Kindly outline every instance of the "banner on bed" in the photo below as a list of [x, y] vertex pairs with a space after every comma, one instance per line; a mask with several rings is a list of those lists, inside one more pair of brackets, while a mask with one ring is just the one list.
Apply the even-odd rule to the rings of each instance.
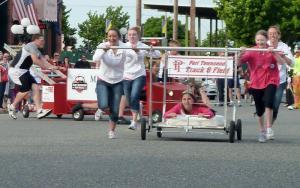
[[100, 71], [97, 69], [68, 69], [67, 86], [67, 100], [86, 101], [97, 101], [96, 93], [95, 91], [97, 79], [97, 75]]
[[229, 57], [211, 56], [168, 56], [168, 76], [171, 77], [182, 77], [205, 78], [232, 78], [233, 76], [233, 57]]

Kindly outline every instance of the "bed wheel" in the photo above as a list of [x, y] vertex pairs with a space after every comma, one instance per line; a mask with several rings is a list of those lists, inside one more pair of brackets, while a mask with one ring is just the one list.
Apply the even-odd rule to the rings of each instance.
[[237, 139], [238, 140], [242, 140], [242, 123], [241, 119], [238, 119], [236, 125]]
[[77, 121], [82, 121], [84, 118], [84, 110], [82, 109], [80, 109], [76, 111], [72, 114], [74, 120]]
[[234, 143], [235, 139], [235, 129], [236, 131], [235, 126], [235, 122], [234, 121], [230, 121], [229, 130], [229, 141], [230, 143]]
[[28, 118], [30, 113], [30, 111], [28, 105], [24, 105], [24, 107], [22, 111], [22, 114], [24, 118]]
[[158, 110], [155, 110], [152, 114], [152, 121], [153, 123], [157, 123], [162, 121], [162, 112]]
[[161, 133], [162, 129], [161, 127], [157, 127], [157, 137], [160, 138], [162, 137], [162, 131]]

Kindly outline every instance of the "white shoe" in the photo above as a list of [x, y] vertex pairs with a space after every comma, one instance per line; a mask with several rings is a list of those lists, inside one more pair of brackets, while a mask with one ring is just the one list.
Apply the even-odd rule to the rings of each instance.
[[15, 107], [11, 104], [8, 106], [8, 113], [10, 117], [16, 120], [17, 118]]
[[293, 105], [291, 105], [287, 107], [289, 110], [294, 110], [294, 109]]
[[49, 115], [52, 111], [51, 109], [40, 109], [36, 112], [38, 113], [36, 114], [38, 119], [41, 119]]
[[250, 105], [253, 106], [255, 105], [255, 101], [252, 101]]
[[242, 106], [241, 101], [238, 101], [238, 106], [241, 107]]
[[260, 132], [259, 135], [258, 141], [261, 143], [265, 143], [266, 141], [266, 133], [264, 132]]
[[108, 134], [108, 138], [111, 139], [115, 139], [116, 137], [115, 131], [109, 131]]
[[103, 112], [101, 109], [97, 109], [96, 113], [95, 114], [95, 121], [99, 121], [101, 118], [102, 120]]
[[137, 122], [131, 121], [131, 123], [128, 127], [128, 129], [135, 130], [137, 129]]
[[273, 132], [272, 128], [267, 128], [267, 132], [266, 137], [268, 140], [274, 140], [274, 130]]

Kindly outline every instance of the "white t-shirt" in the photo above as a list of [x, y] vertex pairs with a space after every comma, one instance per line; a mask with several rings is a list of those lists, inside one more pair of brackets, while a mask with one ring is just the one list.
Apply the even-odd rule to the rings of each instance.
[[[139, 52], [135, 52], [134, 50], [130, 49], [131, 50], [127, 50], [125, 66], [124, 67], [124, 76], [123, 76], [125, 80], [133, 80], [141, 76], [145, 76], [146, 74], [144, 61], [144, 57], [147, 56], [151, 56], [155, 58], [161, 57], [160, 56], [160, 52], [157, 50], [154, 51], [150, 54], [148, 50], [139, 50]], [[143, 48], [144, 47], [149, 47], [149, 46], [141, 42], [137, 42], [137, 47]], [[125, 45], [128, 47], [132, 47], [132, 44], [129, 42], [128, 41]]]
[[[126, 59], [126, 50], [122, 49], [118, 49], [116, 53], [114, 53], [112, 49], [110, 49], [106, 52], [102, 49], [97, 49], [94, 54], [93, 59], [94, 62], [99, 61], [101, 62], [98, 75], [100, 79], [108, 83], [113, 84], [117, 83], [123, 80], [124, 67], [124, 63]], [[98, 45], [98, 47], [104, 48], [105, 46], [109, 44], [109, 42], [105, 42]], [[125, 46], [123, 45], [125, 44], [120, 41], [119, 40], [119, 45], [120, 47]]]
[[[279, 40], [278, 45], [276, 49], [282, 51], [285, 55], [286, 53], [286, 57], [290, 59], [292, 61], [292, 65], [294, 65], [295, 61], [293, 56], [288, 45], [280, 41]], [[287, 80], [287, 65], [285, 64], [282, 65], [278, 64], [278, 66], [280, 77], [280, 84], [285, 83]], [[268, 41], [268, 45], [270, 45], [270, 41]]]

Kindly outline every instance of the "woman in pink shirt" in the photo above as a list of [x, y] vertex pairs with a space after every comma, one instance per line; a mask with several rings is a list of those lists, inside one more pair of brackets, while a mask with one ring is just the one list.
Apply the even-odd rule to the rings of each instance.
[[[258, 142], [266, 142], [266, 128], [271, 127], [272, 121], [272, 110], [276, 89], [279, 84], [279, 74], [277, 65], [279, 57], [279, 53], [272, 52], [272, 48], [269, 48], [269, 51], [248, 51], [246, 52], [242, 51], [239, 64], [247, 63], [250, 74], [250, 88], [255, 102], [256, 112], [259, 118], [258, 119], [260, 131]], [[256, 46], [252, 48], [266, 49], [268, 48], [267, 41], [267, 32], [263, 30], [260, 30], [256, 33], [255, 38]], [[264, 126], [263, 117], [264, 112], [266, 112], [266, 127]]]
[[178, 115], [198, 115], [202, 117], [205, 117], [209, 119], [213, 117], [214, 117], [215, 114], [214, 111], [204, 104], [194, 104], [195, 100], [195, 98], [191, 91], [185, 91], [182, 96], [181, 103], [178, 104], [165, 113], [164, 117], [167, 118], [172, 118], [177, 116]]

